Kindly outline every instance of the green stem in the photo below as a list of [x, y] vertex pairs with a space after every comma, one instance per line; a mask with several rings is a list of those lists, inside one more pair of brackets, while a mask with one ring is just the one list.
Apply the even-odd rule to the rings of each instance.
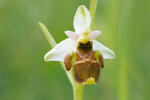
[[84, 85], [82, 85], [77, 83], [75, 84], [79, 84], [74, 86], [76, 87], [73, 87], [73, 90], [74, 100], [83, 100], [83, 95]]
[[91, 20], [91, 24], [90, 27], [93, 28], [94, 19], [96, 11], [96, 8], [98, 0], [91, 0], [90, 7]]

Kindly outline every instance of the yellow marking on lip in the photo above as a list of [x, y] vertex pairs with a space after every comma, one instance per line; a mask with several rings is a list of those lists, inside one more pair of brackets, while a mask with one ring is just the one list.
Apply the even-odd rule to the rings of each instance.
[[96, 61], [90, 61], [91, 60], [89, 59], [83, 59], [85, 60], [78, 61], [73, 64], [77, 64], [86, 63], [88, 61], [92, 62], [90, 63], [99, 63]]
[[91, 77], [87, 79], [87, 84], [89, 85], [96, 84], [95, 79], [96, 78]]

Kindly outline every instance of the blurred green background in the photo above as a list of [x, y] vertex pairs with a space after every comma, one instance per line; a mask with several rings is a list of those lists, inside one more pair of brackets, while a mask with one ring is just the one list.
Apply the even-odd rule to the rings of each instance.
[[[77, 8], [81, 4], [85, 4], [88, 8], [91, 0], [0, 0], [0, 100], [72, 100], [73, 97], [72, 92], [72, 87], [67, 78], [64, 71], [58, 62], [50, 62], [46, 63], [43, 59], [44, 54], [50, 50], [51, 48], [43, 33], [38, 25], [39, 21], [45, 24], [50, 31], [57, 42], [57, 43], [68, 37], [64, 33], [65, 30], [73, 30], [73, 18]], [[84, 100], [149, 100], [150, 98], [150, 0], [99, 0], [94, 25], [94, 29], [103, 31], [103, 34], [96, 39], [101, 42], [113, 50], [116, 54], [116, 59], [112, 60], [105, 60], [105, 67], [102, 71], [99, 81], [97, 85], [90, 86], [86, 86], [84, 94]]]

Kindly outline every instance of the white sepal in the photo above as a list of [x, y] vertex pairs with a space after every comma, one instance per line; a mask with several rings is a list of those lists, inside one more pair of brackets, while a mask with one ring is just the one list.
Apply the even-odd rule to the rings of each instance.
[[75, 51], [76, 47], [76, 45], [75, 41], [71, 40], [73, 39], [68, 38], [64, 40], [58, 44], [51, 50], [47, 53], [46, 54], [44, 57], [44, 60], [47, 61], [64, 61], [64, 59], [67, 54], [72, 52]]
[[95, 40], [93, 40], [93, 50], [99, 50], [102, 54], [105, 60], [106, 59], [111, 59], [115, 58], [115, 53], [111, 50], [99, 42]]
[[87, 8], [83, 5], [80, 5], [82, 6], [78, 6], [80, 7], [78, 8], [76, 13], [74, 17], [74, 23], [73, 21], [75, 31], [76, 33], [81, 34], [86, 30], [84, 29], [90, 28], [91, 21], [91, 17], [89, 12]]

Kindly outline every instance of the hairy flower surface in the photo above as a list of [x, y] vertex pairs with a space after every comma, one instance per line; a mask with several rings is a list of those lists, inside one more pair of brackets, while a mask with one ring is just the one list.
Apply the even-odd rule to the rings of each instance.
[[70, 71], [70, 69], [73, 69], [74, 76], [76, 81], [79, 83], [89, 84], [93, 84], [97, 82], [99, 77], [100, 71], [100, 69], [104, 67], [103, 59], [113, 59], [115, 56], [114, 52], [99, 42], [95, 40], [97, 36], [98, 36], [102, 33], [99, 31], [93, 31], [90, 29], [91, 21], [91, 17], [89, 12], [87, 8], [83, 5], [81, 5], [77, 10], [76, 14], [75, 14], [73, 23], [75, 31], [76, 32], [69, 31], [65, 31], [65, 34], [69, 37], [58, 44], [44, 56], [44, 60], [47, 61], [63, 61], [65, 64], [67, 70]]

